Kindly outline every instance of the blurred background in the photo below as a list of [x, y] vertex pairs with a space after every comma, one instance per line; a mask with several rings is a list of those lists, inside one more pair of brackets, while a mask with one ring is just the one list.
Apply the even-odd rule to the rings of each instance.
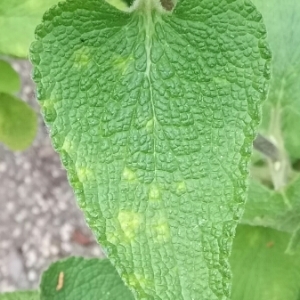
[[99, 245], [95, 241], [83, 218], [81, 211], [77, 208], [73, 193], [68, 183], [65, 172], [61, 165], [58, 155], [54, 152], [45, 126], [40, 115], [38, 103], [35, 99], [34, 85], [31, 79], [31, 65], [27, 60], [12, 59], [7, 60], [20, 75], [22, 84], [17, 96], [28, 103], [37, 115], [37, 131], [31, 146], [23, 151], [13, 151], [4, 144], [0, 143], [0, 292], [38, 287], [40, 274], [53, 261], [71, 255], [98, 256], [102, 255]]
[[43, 13], [50, 7], [58, 2], [57, 0], [11, 0], [9, 1], [0, 1], [0, 293], [22, 289], [30, 289], [38, 286], [41, 273], [47, 268], [52, 261], [72, 255], [81, 255], [89, 257], [99, 257], [103, 256], [99, 245], [95, 242], [92, 234], [86, 225], [82, 213], [77, 207], [73, 193], [68, 183], [65, 172], [61, 165], [58, 155], [54, 152], [35, 97], [35, 88], [31, 78], [31, 65], [28, 60], [28, 49], [34, 38], [34, 29], [40, 23]]

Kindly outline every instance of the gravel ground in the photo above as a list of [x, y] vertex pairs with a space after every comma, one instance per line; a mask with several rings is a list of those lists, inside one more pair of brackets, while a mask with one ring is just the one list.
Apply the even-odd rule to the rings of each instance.
[[72, 255], [82, 255], [90, 257], [104, 256], [101, 249], [94, 239], [84, 220], [82, 213], [78, 208], [72, 191], [68, 183], [65, 172], [61, 165], [59, 158], [52, 148], [45, 126], [39, 113], [39, 109], [34, 94], [34, 86], [30, 78], [31, 70], [30, 64], [26, 61], [14, 61], [13, 65], [22, 77], [22, 90], [19, 96], [29, 103], [39, 115], [39, 127], [37, 136], [31, 148], [23, 152], [13, 153], [0, 144], [0, 292], [13, 291], [13, 290], [34, 288], [38, 286], [40, 275], [49, 265], [52, 261]]

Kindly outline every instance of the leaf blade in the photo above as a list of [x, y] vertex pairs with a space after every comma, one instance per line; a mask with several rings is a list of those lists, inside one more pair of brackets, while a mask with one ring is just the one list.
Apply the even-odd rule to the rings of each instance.
[[0, 59], [0, 92], [7, 93], [14, 93], [20, 90], [21, 84], [19, 76], [17, 72], [13, 69], [9, 63], [5, 61]]
[[39, 292], [37, 291], [18, 291], [16, 292], [12, 292], [8, 293], [0, 294], [0, 300], [38, 300], [40, 299]]
[[131, 293], [124, 284], [114, 268], [107, 259], [88, 259], [80, 257], [71, 257], [67, 259], [53, 263], [43, 274], [40, 286], [41, 294], [41, 300], [90, 300], [94, 299], [109, 300], [113, 299], [116, 300], [132, 300], [134, 299]]
[[27, 104], [23, 101], [13, 96], [8, 94], [0, 93], [0, 141], [6, 145], [12, 150], [24, 150], [30, 146], [35, 137], [37, 129], [37, 118], [36, 114], [32, 108]]
[[[228, 258], [235, 227], [243, 208], [247, 171], [254, 131], [259, 122], [259, 107], [266, 93], [269, 53], [265, 43], [265, 30], [258, 12], [249, 3], [241, 15], [240, 8], [244, 1], [214, 5], [202, 0], [201, 5], [181, 0], [172, 14], [149, 11], [149, 5], [155, 1], [141, 2], [138, 10], [132, 14], [121, 13], [103, 3], [90, 0], [80, 5], [75, 1], [62, 4], [48, 12], [37, 31], [38, 40], [31, 48], [31, 59], [35, 65], [35, 79], [45, 119], [51, 128], [54, 145], [60, 154], [89, 225], [121, 275], [138, 297], [150, 299], [185, 299], [198, 298], [217, 299], [228, 297], [230, 274]], [[244, 41], [244, 30], [237, 30], [237, 23], [244, 25], [250, 37]], [[72, 29], [67, 18], [80, 21]], [[243, 51], [246, 44], [253, 50], [252, 56]], [[66, 41], [75, 46], [72, 50], [59, 41]], [[230, 53], [233, 48], [239, 56], [239, 61]], [[230, 34], [224, 29], [223, 22], [227, 22]], [[217, 47], [220, 55], [210, 53]], [[51, 77], [60, 82], [56, 87]], [[84, 21], [86, 15], [90, 16], [89, 23]], [[93, 30], [87, 30], [92, 22]], [[65, 56], [65, 61], [56, 58]], [[213, 13], [206, 15], [211, 8]]]
[[250, 300], [254, 299], [267, 300], [271, 299], [282, 300], [298, 300], [300, 289], [299, 280], [300, 276], [299, 267], [300, 262], [299, 251], [296, 255], [291, 255], [284, 253], [290, 238], [290, 234], [285, 233], [268, 228], [239, 225], [237, 229], [237, 234], [234, 241], [232, 253], [230, 260], [233, 272], [233, 277], [232, 300]]

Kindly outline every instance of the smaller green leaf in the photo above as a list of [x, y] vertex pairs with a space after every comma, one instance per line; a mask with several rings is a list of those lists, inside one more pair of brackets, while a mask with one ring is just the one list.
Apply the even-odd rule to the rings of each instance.
[[246, 224], [254, 226], [261, 226], [268, 227], [282, 231], [292, 233], [300, 226], [300, 177], [298, 176], [288, 185], [279, 191], [273, 190], [254, 180], [251, 180], [249, 188], [248, 197], [243, 217], [241, 221], [242, 224]]
[[231, 300], [298, 300], [300, 293], [300, 254], [290, 255], [285, 252], [286, 246], [290, 238], [290, 234], [277, 231], [269, 228], [246, 226], [240, 225], [237, 229], [237, 233], [233, 245], [230, 261], [232, 268], [233, 276], [232, 295]]
[[0, 141], [7, 145], [10, 149], [15, 150], [23, 150], [29, 146], [32, 142], [36, 134], [37, 126], [37, 118], [36, 114], [30, 106], [21, 100], [11, 95], [0, 93]]
[[129, 290], [124, 284], [115, 269], [111, 264], [108, 259], [87, 259], [79, 257], [72, 257], [65, 260], [59, 261], [51, 265], [49, 269], [43, 274], [40, 287], [41, 289], [41, 299], [44, 300], [99, 300], [135, 300]]
[[17, 72], [13, 69], [9, 63], [3, 60], [0, 60], [0, 92], [9, 93], [14, 93], [18, 91], [19, 90], [21, 85], [19, 76]]
[[19, 292], [15, 292], [0, 294], [0, 300], [38, 300], [40, 299], [38, 291], [17, 291]]
[[34, 38], [34, 30], [36, 26], [40, 21], [44, 12], [53, 5], [58, 3], [60, 0], [14, 0], [4, 1], [0, 1], [0, 26], [1, 30], [0, 41], [0, 53], [21, 57], [27, 57], [29, 47]]
[[277, 139], [283, 139], [285, 147], [290, 156], [294, 159], [300, 158], [300, 143], [299, 134], [300, 120], [299, 116], [300, 112], [300, 87], [299, 83], [300, 69], [300, 35], [298, 34], [300, 29], [300, 0], [279, 0], [275, 1], [263, 0], [252, 0], [262, 14], [265, 22], [268, 34], [268, 39], [273, 54], [272, 69], [272, 77], [270, 85], [270, 90], [268, 98], [263, 108], [263, 121], [261, 125], [262, 132]]

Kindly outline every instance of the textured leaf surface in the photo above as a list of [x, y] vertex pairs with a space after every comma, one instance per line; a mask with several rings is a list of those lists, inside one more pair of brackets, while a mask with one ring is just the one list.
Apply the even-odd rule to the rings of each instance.
[[31, 48], [31, 59], [35, 67], [34, 75], [45, 120], [50, 127], [53, 143], [60, 154], [81, 207], [84, 211], [88, 223], [95, 233], [122, 277], [140, 299], [228, 299], [230, 274], [228, 259], [235, 227], [243, 209], [247, 172], [254, 132], [259, 120], [259, 107], [265, 96], [270, 54], [266, 47], [264, 26], [260, 15], [248, 1], [179, 1], [173, 13], [165, 13], [157, 0], [137, 2], [133, 13], [123, 13], [104, 2], [92, 0], [82, 1], [76, 0], [63, 3], [45, 14], [43, 24], [36, 30], [37, 40]]
[[0, 39], [0, 53], [21, 57], [28, 57], [28, 49], [34, 38], [34, 30], [41, 20], [42, 16], [46, 9], [59, 2], [56, 0], [8, 0], [10, 1], [0, 0], [0, 26], [1, 30]]
[[37, 119], [36, 114], [29, 105], [15, 97], [11, 95], [0, 93], [0, 141], [7, 145], [7, 146], [13, 150], [23, 150], [29, 146], [32, 142], [36, 134], [37, 126]]
[[280, 232], [269, 228], [245, 226], [239, 225], [237, 229], [237, 234], [234, 241], [232, 252], [230, 259], [233, 275], [232, 300], [299, 300], [300, 290], [300, 254], [294, 255], [285, 254], [285, 250], [290, 238], [289, 234]]
[[40, 299], [39, 292], [37, 291], [18, 291], [20, 292], [16, 292], [0, 294], [0, 300], [38, 300]]
[[0, 59], [0, 92], [9, 93], [13, 93], [17, 92], [20, 88], [20, 79], [18, 73], [13, 69], [9, 63]]
[[76, 257], [72, 257], [64, 260], [53, 263], [48, 270], [44, 272], [40, 285], [41, 293], [41, 300], [122, 300], [134, 300], [133, 296], [129, 290], [124, 284], [115, 269], [111, 264], [108, 259], [88, 259]]
[[299, 137], [300, 119], [300, 86], [299, 82], [300, 74], [300, 1], [296, 0], [280, 0], [276, 1], [266, 0], [253, 0], [264, 17], [268, 33], [268, 39], [273, 54], [272, 71], [272, 77], [268, 101], [264, 104], [262, 129], [267, 133], [277, 137], [279, 131], [282, 136], [285, 147], [292, 158], [300, 158], [300, 141]]

